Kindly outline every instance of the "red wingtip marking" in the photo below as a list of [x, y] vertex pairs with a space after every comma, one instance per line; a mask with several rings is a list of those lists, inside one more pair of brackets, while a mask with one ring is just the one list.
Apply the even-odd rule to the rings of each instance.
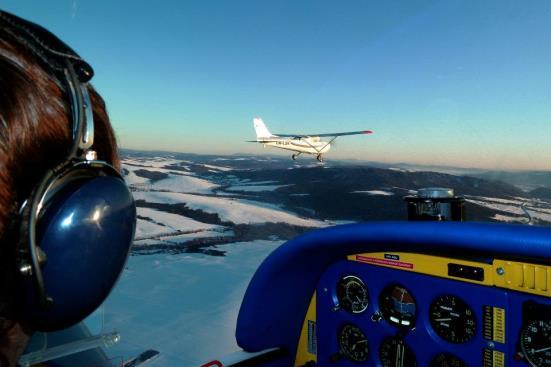
[[216, 360], [209, 362], [201, 366], [202, 367], [223, 367], [223, 365], [220, 361]]
[[363, 131], [363, 134], [371, 134], [374, 132], [370, 130], [365, 130], [367, 131]]

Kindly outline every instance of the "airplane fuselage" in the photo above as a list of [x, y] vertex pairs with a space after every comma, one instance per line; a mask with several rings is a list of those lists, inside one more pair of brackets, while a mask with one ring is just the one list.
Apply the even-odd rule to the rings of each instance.
[[289, 139], [283, 139], [272, 138], [264, 140], [260, 139], [257, 141], [265, 146], [273, 147], [301, 153], [317, 155], [327, 153], [330, 149], [332, 145], [325, 141], [320, 141], [319, 138]]
[[[253, 120], [253, 124], [256, 134], [257, 141], [248, 141], [262, 144], [266, 147], [272, 147], [286, 150], [294, 152], [291, 157], [294, 161], [301, 153], [315, 155], [318, 161], [323, 162], [323, 154], [327, 153], [331, 148], [331, 143], [337, 138], [343, 136], [366, 134], [371, 134], [373, 131], [367, 130], [344, 132], [313, 134], [272, 134], [265, 125], [261, 118], [255, 117]], [[327, 141], [322, 141], [323, 136], [330, 139]]]

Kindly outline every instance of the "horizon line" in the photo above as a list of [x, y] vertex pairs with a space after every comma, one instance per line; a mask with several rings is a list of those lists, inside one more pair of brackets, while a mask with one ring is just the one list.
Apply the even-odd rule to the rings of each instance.
[[[393, 167], [391, 166], [418, 166], [428, 168], [433, 168], [450, 169], [472, 171], [499, 172], [551, 172], [551, 169], [532, 169], [512, 168], [508, 169], [500, 168], [486, 168], [463, 166], [457, 166], [441, 164], [420, 163], [412, 162], [388, 162], [373, 160], [368, 160], [356, 158], [330, 158], [326, 160], [330, 162], [333, 161], [341, 162], [354, 161], [367, 164], [371, 163]], [[243, 156], [260, 157], [258, 156], [279, 158], [286, 157], [282, 154], [280, 155], [271, 153], [267, 154], [241, 153], [197, 153], [186, 151], [177, 151], [157, 149], [118, 147], [119, 151], [125, 150], [130, 151], [156, 153], [179, 154], [186, 154], [200, 156], [212, 156], [216, 157], [221, 156]]]

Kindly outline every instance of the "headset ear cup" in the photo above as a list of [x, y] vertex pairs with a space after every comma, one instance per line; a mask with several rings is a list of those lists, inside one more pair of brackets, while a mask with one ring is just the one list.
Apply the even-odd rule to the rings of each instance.
[[25, 280], [24, 314], [27, 322], [36, 330], [45, 331], [58, 330], [77, 323], [94, 311], [107, 297], [123, 270], [133, 239], [136, 220], [136, 210], [133, 198], [124, 181], [117, 175], [105, 175], [103, 171], [88, 168], [81, 172], [82, 168], [70, 168], [74, 171], [62, 176], [67, 177], [78, 177], [78, 179], [67, 179], [63, 182], [55, 183], [58, 188], [55, 193], [44, 202], [37, 225], [37, 244], [46, 257], [46, 261], [41, 267], [46, 294], [53, 299], [53, 304], [45, 308], [38, 299], [34, 282]]
[[[13, 232], [19, 234], [13, 239], [16, 243], [14, 254], [15, 262], [12, 261], [12, 273], [17, 281], [16, 284], [17, 285], [15, 294], [17, 309], [17, 318], [21, 320], [26, 319], [25, 310], [27, 308], [22, 306], [31, 298], [36, 300], [37, 289], [34, 276], [35, 274], [32, 270], [32, 261], [29, 249], [29, 222], [31, 207], [30, 203], [31, 199], [36, 193], [34, 190], [29, 199], [23, 203], [23, 205], [19, 210], [17, 224], [18, 232]], [[22, 271], [22, 267], [27, 267], [27, 272]]]

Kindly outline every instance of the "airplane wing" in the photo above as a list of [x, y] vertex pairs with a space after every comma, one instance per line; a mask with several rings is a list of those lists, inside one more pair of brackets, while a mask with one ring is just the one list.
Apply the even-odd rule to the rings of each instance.
[[279, 137], [296, 138], [319, 137], [337, 137], [351, 135], [371, 134], [374, 132], [370, 130], [365, 130], [363, 131], [345, 132], [333, 133], [311, 134], [274, 134]]

